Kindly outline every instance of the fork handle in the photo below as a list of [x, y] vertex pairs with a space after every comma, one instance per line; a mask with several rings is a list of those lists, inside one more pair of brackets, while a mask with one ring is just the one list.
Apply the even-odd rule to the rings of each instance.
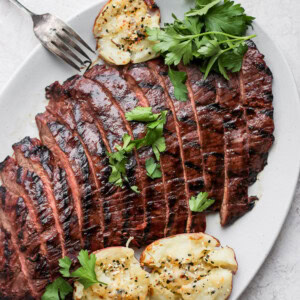
[[26, 12], [32, 17], [35, 15], [33, 12], [28, 9], [22, 4], [17, 0], [10, 0], [10, 1], [20, 8]]

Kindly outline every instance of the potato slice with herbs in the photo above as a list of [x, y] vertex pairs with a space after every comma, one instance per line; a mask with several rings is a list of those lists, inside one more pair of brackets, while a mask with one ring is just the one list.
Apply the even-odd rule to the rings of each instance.
[[84, 289], [83, 285], [75, 281], [73, 298], [76, 300], [83, 300], [118, 299], [143, 300], [147, 299], [148, 288], [149, 284], [149, 274], [142, 269], [139, 263], [134, 256], [134, 252], [132, 249], [124, 247], [111, 247], [113, 248], [108, 248], [95, 252], [96, 260], [95, 272], [99, 281], [107, 283], [107, 285], [95, 284], [87, 289]]
[[103, 8], [96, 19], [93, 30], [97, 43], [97, 49], [100, 57], [107, 62], [116, 65], [125, 65], [131, 62], [134, 63], [138, 63], [149, 60], [155, 57], [156, 53], [152, 49], [154, 42], [147, 39], [146, 28], [150, 28], [159, 27], [160, 23], [160, 10], [155, 4], [153, 0], [110, 0]]
[[179, 299], [194, 300], [225, 300], [231, 295], [233, 274], [237, 271], [237, 264], [234, 251], [228, 247], [221, 248], [218, 240], [206, 234], [199, 233], [193, 234], [183, 234], [159, 240], [148, 246], [142, 254], [141, 259], [141, 265], [152, 269], [150, 276], [150, 299], [155, 300], [175, 300]]

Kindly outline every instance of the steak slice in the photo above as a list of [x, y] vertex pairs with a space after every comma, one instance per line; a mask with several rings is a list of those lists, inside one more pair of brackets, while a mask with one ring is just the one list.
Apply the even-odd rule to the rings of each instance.
[[[152, 241], [164, 237], [164, 226], [166, 218], [164, 195], [164, 187], [159, 178], [154, 180], [147, 176], [145, 165], [148, 158], [153, 157], [153, 152], [151, 148], [147, 147], [137, 151], [137, 161], [141, 167], [139, 177], [141, 184], [143, 199], [144, 212], [143, 219], [138, 221], [143, 224], [144, 232], [144, 239], [143, 244], [147, 241]], [[97, 65], [85, 74], [86, 77], [98, 82], [106, 88], [114, 99], [118, 102], [119, 106], [124, 114], [131, 111], [138, 106], [147, 106], [147, 102], [140, 101], [134, 91], [132, 91], [129, 85], [123, 77], [121, 71], [116, 69]], [[130, 122], [132, 132], [135, 139], [140, 139], [144, 137], [146, 130], [145, 124], [138, 122]]]
[[[173, 114], [168, 112], [167, 121], [164, 130], [164, 135], [166, 142], [166, 151], [161, 153], [161, 157], [160, 159], [163, 176], [163, 180], [165, 187], [165, 194], [168, 206], [168, 214], [167, 225], [165, 233], [167, 236], [179, 233], [182, 233], [186, 231], [188, 219], [188, 210], [186, 198], [185, 187], [184, 173], [183, 171], [180, 150]], [[146, 63], [130, 65], [126, 71], [127, 78], [128, 77], [135, 81], [135, 85], [139, 88], [152, 108], [153, 113], [159, 113], [164, 110], [168, 110], [170, 107], [165, 95], [164, 90], [159, 81], [150, 69]]]
[[79, 224], [72, 195], [71, 189], [67, 181], [65, 170], [57, 166], [56, 162], [50, 150], [46, 147], [37, 139], [32, 139], [27, 137], [18, 143], [13, 145], [13, 147], [16, 159], [19, 165], [37, 174], [43, 182], [47, 196], [54, 203], [56, 210], [55, 214], [61, 231], [61, 235], [63, 238], [63, 256], [69, 256], [74, 262], [81, 248], [81, 242], [82, 238], [81, 233], [78, 229]]
[[[19, 253], [15, 249], [16, 244], [13, 246], [12, 238], [12, 234], [6, 230], [0, 224], [0, 242], [2, 246], [0, 249], [0, 298], [4, 300], [9, 300], [34, 299], [33, 295], [37, 296], [38, 294], [33, 290], [31, 290], [32, 286], [30, 288], [28, 281], [23, 272], [20, 263], [19, 257]], [[2, 215], [0, 220], [3, 222]]]
[[48, 262], [37, 229], [36, 221], [32, 216], [32, 208], [28, 207], [23, 198], [10, 193], [3, 185], [0, 189], [0, 209], [1, 225], [6, 238], [5, 243], [1, 243], [1, 249], [5, 255], [0, 255], [4, 264], [3, 269], [1, 266], [1, 288], [2, 294], [11, 295], [15, 292], [13, 299], [26, 299], [25, 296], [28, 295], [28, 299], [32, 296], [36, 297], [40, 296], [46, 285], [51, 281]]
[[212, 210], [219, 210], [223, 199], [224, 185], [224, 132], [223, 125], [224, 111], [216, 101], [216, 78], [214, 74], [212, 74], [205, 80], [198, 66], [194, 65], [184, 67], [182, 66], [179, 68], [187, 73], [187, 85], [192, 103], [196, 109], [200, 131], [200, 143], [202, 151], [204, 171], [203, 173], [205, 182], [205, 190], [209, 193], [209, 197], [215, 199], [215, 204], [209, 208]]
[[248, 198], [249, 157], [247, 126], [244, 109], [241, 102], [240, 93], [240, 88], [238, 75], [232, 74], [229, 81], [228, 81], [221, 77], [217, 78], [217, 95], [218, 103], [227, 110], [224, 118], [225, 164], [225, 172], [224, 195], [220, 212], [221, 222], [222, 226], [228, 225], [247, 212], [253, 207], [252, 198]]
[[[176, 125], [179, 144], [181, 148], [181, 154], [185, 180], [185, 189], [187, 197], [187, 205], [189, 208], [189, 204], [188, 200], [193, 196], [195, 196], [199, 193], [204, 191], [203, 167], [202, 160], [202, 156], [197, 133], [197, 123], [195, 117], [193, 108], [190, 100], [183, 102], [176, 100], [174, 93], [174, 87], [168, 75], [168, 68], [161, 59], [157, 59], [150, 62], [149, 64], [159, 78], [165, 91], [172, 110]], [[187, 226], [187, 232], [204, 232], [206, 225], [206, 216], [202, 213], [194, 213], [189, 210], [189, 220]]]
[[[51, 89], [48, 89], [47, 96], [50, 101], [47, 107], [47, 111], [51, 114], [73, 134], [80, 142], [84, 150], [89, 165], [91, 182], [94, 193], [93, 197], [98, 200], [100, 228], [103, 234], [104, 231], [103, 201], [101, 198], [100, 189], [101, 191], [101, 180], [99, 180], [103, 174], [103, 170], [107, 164], [106, 151], [104, 144], [96, 126], [95, 126], [90, 115], [86, 116], [86, 112], [82, 111], [80, 103], [74, 101], [67, 96], [67, 90], [62, 86], [57, 83], [52, 86]], [[55, 97], [56, 94], [55, 89], [59, 89], [65, 92], [63, 97]], [[103, 249], [103, 243], [99, 247]], [[69, 85], [65, 83], [64, 86]], [[103, 242], [103, 238], [100, 241]]]
[[8, 157], [5, 161], [0, 164], [0, 177], [5, 187], [17, 196], [22, 197], [25, 201], [31, 213], [35, 215], [35, 219], [36, 227], [42, 241], [43, 253], [46, 257], [49, 264], [49, 268], [53, 280], [58, 273], [59, 267], [57, 263], [62, 256], [62, 252], [58, 230], [57, 230], [53, 216], [53, 212], [49, 204], [42, 181], [35, 173], [21, 167], [17, 165], [16, 161], [12, 158]]
[[[116, 235], [120, 235], [120, 242], [123, 246], [129, 237], [133, 236], [137, 244], [142, 243], [144, 224], [144, 202], [142, 194], [137, 194], [131, 190], [130, 186], [137, 186], [141, 192], [142, 188], [139, 174], [141, 169], [136, 154], [131, 156], [126, 167], [128, 183], [124, 182], [125, 186], [123, 190], [119, 189], [118, 193], [105, 199], [107, 209], [108, 209], [112, 217], [106, 221], [116, 231]], [[123, 137], [126, 133], [132, 136], [132, 132], [119, 105], [108, 91], [100, 84], [86, 78], [80, 79], [72, 88], [68, 90], [74, 100], [81, 102], [86, 101], [93, 110], [95, 118], [97, 119], [109, 144], [109, 151], [115, 151], [115, 146], [123, 144]], [[114, 231], [110, 230], [110, 233]]]
[[267, 66], [263, 56], [258, 50], [255, 44], [251, 40], [248, 43], [248, 50], [244, 57], [242, 68], [240, 73], [241, 95], [246, 113], [246, 117], [248, 126], [248, 137], [250, 160], [250, 166], [249, 183], [252, 184], [256, 181], [258, 173], [262, 171], [267, 163], [268, 153], [274, 141], [273, 101], [272, 86], [272, 74], [270, 70]]
[[49, 148], [60, 165], [66, 171], [69, 184], [71, 188], [76, 205], [76, 209], [79, 220], [79, 231], [82, 233], [84, 244], [82, 248], [92, 251], [100, 249], [102, 244], [102, 236], [99, 212], [99, 204], [95, 190], [93, 179], [91, 174], [87, 157], [86, 157], [84, 149], [79, 139], [55, 117], [46, 112], [46, 113], [37, 115], [36, 118], [37, 125], [40, 133], [40, 137], [43, 144]]

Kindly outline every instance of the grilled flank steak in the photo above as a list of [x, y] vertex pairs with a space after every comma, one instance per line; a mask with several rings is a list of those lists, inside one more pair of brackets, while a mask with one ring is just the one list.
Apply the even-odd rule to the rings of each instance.
[[[133, 235], [135, 246], [142, 246], [158, 239], [178, 233], [205, 231], [205, 214], [192, 212], [189, 208], [189, 199], [201, 192], [206, 192], [216, 201], [210, 210], [220, 212], [222, 226], [230, 224], [253, 208], [255, 197], [248, 197], [248, 187], [256, 181], [258, 173], [262, 171], [267, 162], [268, 153], [274, 141], [273, 132], [272, 75], [263, 58], [254, 44], [250, 41], [241, 72], [230, 75], [230, 81], [213, 72], [206, 80], [197, 65], [179, 66], [187, 75], [188, 102], [178, 102], [174, 95], [174, 88], [168, 76], [168, 67], [159, 59], [118, 69], [102, 65], [98, 65], [87, 71], [84, 76], [76, 75], [62, 84], [56, 82], [46, 89], [49, 102], [45, 113], [37, 115], [36, 120], [40, 135], [40, 140], [27, 137], [13, 146], [15, 158], [9, 157], [0, 164], [1, 187], [0, 224], [1, 253], [0, 296], [6, 299], [36, 299], [40, 297], [46, 285], [58, 276], [58, 258], [68, 256], [74, 260], [82, 248], [92, 251], [111, 246], [124, 245], [129, 237]], [[108, 181], [112, 170], [109, 165], [108, 153], [114, 152], [117, 144], [121, 145], [123, 136], [127, 134], [136, 139], [144, 137], [146, 130], [146, 124], [126, 121], [125, 114], [139, 106], [151, 106], [154, 114], [168, 110], [164, 134], [166, 142], [166, 151], [162, 152], [160, 161], [162, 177], [155, 179], [148, 178], [145, 166], [146, 160], [154, 156], [151, 146], [133, 151], [126, 165], [127, 181], [122, 189]], [[136, 186], [141, 193], [135, 193], [129, 186]]]

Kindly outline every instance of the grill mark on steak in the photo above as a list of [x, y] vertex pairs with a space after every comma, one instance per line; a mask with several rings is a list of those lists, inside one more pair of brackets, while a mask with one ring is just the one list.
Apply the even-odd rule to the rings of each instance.
[[[98, 65], [89, 71], [85, 73], [85, 77], [89, 78], [97, 82], [103, 86], [109, 91], [110, 95], [114, 100], [114, 102], [118, 102], [121, 113], [125, 120], [125, 114], [131, 111], [138, 106], [139, 102], [134, 92], [132, 92], [127, 83], [122, 76], [121, 72], [119, 70], [102, 65]], [[143, 232], [147, 225], [146, 214], [146, 206], [145, 183], [143, 179], [146, 175], [145, 168], [138, 151], [135, 151], [135, 155], [138, 167], [138, 178], [141, 188], [141, 200], [137, 196], [135, 206], [137, 207], [141, 207], [140, 201], [142, 202], [143, 212], [141, 215], [136, 215], [135, 224], [136, 232], [132, 233], [137, 240], [140, 239], [139, 244], [143, 243], [144, 234]], [[128, 121], [126, 125], [131, 127], [132, 136], [136, 139], [141, 138], [144, 136], [146, 129], [144, 123], [134, 122], [129, 123]]]
[[[103, 238], [102, 234], [104, 231], [103, 203], [100, 192], [101, 188], [101, 183], [98, 177], [101, 177], [101, 172], [103, 169], [103, 161], [106, 158], [105, 151], [101, 136], [99, 135], [97, 127], [91, 122], [84, 117], [86, 117], [85, 113], [81, 111], [80, 103], [71, 99], [68, 97], [55, 97], [55, 91], [53, 91], [54, 96], [52, 97], [50, 92], [47, 94], [50, 101], [46, 109], [50, 113], [57, 118], [59, 123], [63, 124], [80, 142], [83, 148], [89, 165], [90, 175], [89, 181], [91, 185], [92, 193], [91, 207], [90, 210], [94, 211], [93, 224], [97, 224], [100, 229], [97, 235], [96, 241], [91, 247], [91, 251], [103, 248]], [[68, 82], [66, 86], [57, 86], [54, 88], [68, 91], [70, 88]], [[75, 84], [76, 80], [72, 83]]]
[[51, 280], [49, 266], [45, 253], [45, 246], [42, 245], [40, 236], [38, 232], [36, 220], [32, 216], [32, 208], [28, 207], [23, 198], [15, 195], [2, 186], [0, 189], [0, 195], [1, 199], [0, 206], [0, 215], [1, 223], [7, 232], [8, 230], [12, 236], [10, 240], [13, 244], [13, 247], [17, 253], [23, 274], [27, 278], [30, 289], [33, 295], [39, 295], [50, 281]]
[[[55, 198], [53, 194], [52, 186], [47, 174], [46, 177], [44, 172], [36, 172], [31, 163], [26, 163], [26, 159], [24, 164], [22, 164], [23, 160], [21, 155], [17, 155], [18, 153], [18, 148], [22, 147], [22, 143], [24, 144], [25, 142], [25, 148], [26, 146], [26, 142], [28, 141], [22, 141], [18, 144], [13, 145], [13, 149], [15, 150], [17, 163], [24, 168], [25, 168], [32, 172], [36, 173], [39, 177], [43, 184], [44, 189], [47, 200], [48, 198], [49, 205], [53, 213], [53, 216], [56, 228], [59, 236], [61, 248], [62, 250], [62, 257], [66, 256], [66, 250], [64, 245], [65, 245], [63, 230], [59, 221], [58, 210], [57, 212], [56, 202]], [[51, 168], [48, 168], [47, 171], [50, 172]]]
[[[83, 78], [75, 84], [73, 89], [70, 92], [74, 99], [84, 99], [89, 102], [90, 107], [92, 108], [102, 125], [110, 145], [110, 149], [114, 149], [115, 145], [124, 143], [122, 137], [126, 134], [132, 135], [129, 128], [124, 121], [124, 116], [122, 116], [120, 108], [105, 88], [98, 83], [86, 78]], [[107, 208], [110, 207], [112, 216], [108, 222], [111, 229], [109, 233], [114, 232], [113, 236], [109, 237], [116, 245], [125, 244], [130, 235], [136, 234], [136, 230], [134, 221], [136, 217], [136, 213], [134, 210], [134, 203], [140, 203], [136, 208], [139, 213], [143, 210], [143, 202], [138, 195], [131, 190], [130, 186], [138, 185], [139, 190], [141, 190], [140, 181], [137, 180], [138, 174], [136, 166], [137, 165], [136, 156], [131, 156], [126, 167], [127, 176], [129, 184], [124, 181], [125, 189], [119, 190], [118, 194], [113, 195], [111, 199], [105, 199], [107, 204]], [[119, 221], [123, 219], [123, 223]]]
[[16, 161], [12, 158], [9, 157], [2, 163], [4, 166], [0, 172], [0, 176], [4, 186], [13, 193], [18, 196], [23, 198], [26, 202], [27, 206], [34, 216], [38, 231], [42, 241], [42, 245], [45, 250], [43, 255], [46, 255], [49, 265], [50, 272], [53, 280], [58, 272], [59, 267], [57, 264], [58, 260], [62, 257], [62, 252], [59, 235], [55, 223], [53, 216], [53, 212], [48, 202], [41, 179], [36, 174], [17, 165]]
[[[145, 181], [145, 186], [149, 185], [148, 186], [145, 191], [146, 203], [146, 212], [147, 226], [145, 229], [144, 243], [151, 242], [166, 236], [167, 232], [167, 226], [170, 214], [167, 196], [166, 191], [166, 183], [164, 171], [164, 168], [161, 164], [162, 178], [162, 185], [160, 179], [152, 179], [148, 177], [146, 172], [143, 173], [143, 181]], [[123, 69], [123, 76], [126, 80], [131, 90], [135, 93], [137, 98], [139, 102], [139, 106], [146, 107], [150, 106], [148, 99], [145, 97], [144, 93], [130, 73], [133, 68], [130, 66]], [[147, 159], [153, 158], [154, 154], [151, 147], [141, 148], [138, 152], [143, 165], [145, 165]]]
[[[161, 164], [165, 182], [167, 200], [168, 206], [174, 205], [173, 214], [169, 213], [169, 217], [166, 230], [166, 235], [172, 235], [174, 232], [179, 233], [185, 232], [188, 218], [188, 211], [185, 192], [184, 180], [180, 180], [177, 184], [170, 184], [169, 182], [175, 179], [184, 177], [176, 130], [175, 128], [173, 114], [168, 112], [164, 133], [164, 136], [166, 140], [166, 152], [161, 153]], [[154, 113], [160, 113], [162, 110], [169, 109], [169, 104], [166, 98], [164, 91], [154, 73], [149, 69], [148, 65], [143, 65], [138, 68], [131, 69], [128, 73], [136, 82], [143, 92], [149, 103]], [[172, 153], [171, 158], [168, 153]], [[146, 83], [148, 84], [149, 88], [147, 87]], [[171, 203], [175, 201], [175, 204]]]
[[[5, 213], [0, 209], [0, 216], [1, 220], [0, 229], [0, 242], [2, 246], [0, 250], [0, 299], [14, 300], [29, 299], [34, 299], [34, 295], [36, 297], [40, 296], [29, 278], [29, 275], [25, 265], [25, 258], [23, 255], [22, 257], [17, 245], [15, 232], [11, 228], [10, 224], [6, 221]], [[0, 187], [0, 196], [5, 204], [6, 192], [4, 187]]]
[[263, 170], [267, 163], [268, 153], [274, 141], [273, 131], [274, 132], [273, 112], [272, 99], [273, 101], [272, 88], [272, 73], [266, 65], [263, 55], [258, 50], [252, 41], [248, 43], [248, 50], [244, 57], [242, 68], [240, 75], [241, 92], [244, 106], [247, 113], [246, 116], [248, 126], [250, 162], [250, 169], [249, 184], [252, 184], [256, 181], [258, 173]]
[[[161, 59], [156, 59], [149, 63], [156, 71], [156, 75], [160, 77], [165, 91], [166, 91], [168, 100], [172, 109], [175, 122], [182, 160], [185, 182], [185, 186], [187, 207], [189, 208], [189, 199], [199, 193], [204, 191], [203, 167], [202, 164], [202, 156], [197, 134], [197, 124], [195, 120], [192, 106], [190, 100], [183, 102], [176, 100], [174, 93], [174, 87], [168, 75], [168, 68]], [[204, 232], [206, 225], [205, 215], [202, 213], [196, 213], [189, 210], [189, 216], [186, 232]], [[190, 146], [194, 143], [194, 147]]]
[[[247, 125], [240, 95], [240, 88], [238, 75], [234, 74], [229, 74], [231, 80], [227, 81], [222, 77], [220, 75], [217, 79], [217, 100], [220, 105], [224, 107], [227, 111], [224, 117], [224, 126], [225, 156], [224, 162], [225, 166], [225, 171], [224, 194], [220, 212], [221, 224], [224, 226], [229, 224], [247, 212], [252, 208], [252, 204], [249, 204], [248, 191], [249, 163], [249, 156], [247, 136]], [[234, 211], [235, 215], [231, 213]]]
[[37, 173], [43, 182], [48, 192], [47, 197], [52, 197], [56, 208], [57, 221], [60, 225], [63, 239], [63, 256], [69, 256], [74, 262], [80, 250], [81, 231], [78, 230], [78, 218], [75, 209], [71, 190], [67, 180], [65, 170], [58, 167], [54, 158], [50, 150], [43, 145], [38, 139], [32, 139], [27, 137], [18, 143], [13, 145], [13, 147], [16, 159], [19, 165], [33, 172]]
[[205, 182], [206, 190], [209, 194], [209, 197], [216, 200], [213, 206], [208, 209], [212, 210], [219, 210], [223, 198], [224, 176], [224, 138], [223, 119], [224, 111], [216, 101], [216, 82], [215, 75], [211, 74], [205, 81], [203, 75], [197, 66], [189, 66], [185, 67], [181, 66], [179, 67], [186, 72], [188, 77], [187, 84], [191, 100], [196, 110], [200, 131], [199, 135], [203, 161], [203, 173]]
[[54, 117], [47, 112], [46, 113], [37, 115], [36, 119], [38, 126], [42, 142], [50, 149], [56, 158], [62, 165], [66, 171], [70, 186], [71, 186], [76, 205], [77, 213], [79, 217], [79, 225], [82, 232], [84, 243], [83, 248], [91, 250], [100, 246], [102, 237], [100, 227], [97, 207], [97, 203], [94, 198], [95, 194], [95, 190], [93, 188], [93, 182], [91, 177], [89, 165], [84, 149], [78, 137], [74, 136], [71, 131], [62, 124]]

